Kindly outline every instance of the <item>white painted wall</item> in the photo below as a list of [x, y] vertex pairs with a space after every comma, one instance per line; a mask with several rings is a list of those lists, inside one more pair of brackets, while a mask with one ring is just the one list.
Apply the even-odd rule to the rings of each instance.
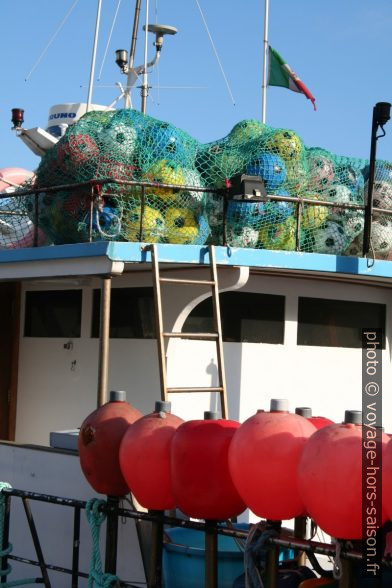
[[[224, 343], [230, 417], [243, 421], [260, 408], [268, 408], [270, 397], [289, 397], [291, 410], [298, 406], [311, 406], [315, 414], [321, 414], [341, 422], [345, 409], [361, 409], [361, 349], [296, 346], [296, 323], [298, 296], [305, 296], [377, 302], [387, 304], [387, 342], [390, 335], [391, 296], [388, 288], [366, 286], [317, 280], [254, 275], [250, 279], [242, 291], [283, 294], [286, 298], [285, 345]], [[50, 431], [79, 427], [85, 416], [95, 408], [96, 398], [98, 359], [98, 340], [90, 338], [92, 287], [99, 287], [99, 281], [94, 279], [81, 283], [84, 293], [81, 339], [73, 339], [73, 349], [69, 351], [63, 348], [66, 339], [23, 338], [23, 307], [20, 348], [16, 441], [48, 445]], [[155, 340], [113, 339], [110, 344], [109, 389], [125, 389], [128, 393], [128, 400], [145, 414], [152, 409], [154, 401], [159, 398], [159, 374]], [[206, 386], [216, 384], [215, 345], [208, 342], [172, 340], [168, 361], [168, 386]], [[173, 411], [186, 419], [202, 418], [204, 410], [216, 407], [216, 395], [194, 394], [190, 395], [173, 395]], [[168, 286], [165, 295], [168, 310], [165, 314], [170, 326], [196, 293], [193, 288]], [[387, 431], [392, 431], [391, 363], [389, 342], [383, 354], [384, 421]], [[128, 274], [113, 280], [113, 286], [143, 286], [151, 284], [151, 273]], [[52, 284], [27, 283], [23, 289], [65, 288], [64, 283]], [[233, 277], [222, 270], [222, 282], [229, 283]], [[200, 278], [207, 277], [205, 270], [195, 270]], [[67, 287], [76, 288], [76, 283], [72, 281]]]
[[[0, 462], [1, 480], [9, 483], [15, 488], [63, 497], [86, 500], [94, 496], [105, 498], [95, 494], [85, 480], [80, 468], [78, 456], [58, 452], [20, 447], [0, 443]], [[45, 561], [50, 565], [72, 568], [73, 508], [32, 501], [30, 503]], [[136, 582], [146, 582], [134, 522], [128, 518], [125, 524], [119, 524], [118, 545], [118, 568], [117, 572], [121, 579]], [[13, 554], [20, 557], [37, 560], [26, 518], [20, 498], [12, 497], [11, 502], [10, 533], [9, 538], [13, 545]], [[92, 544], [90, 530], [83, 510], [81, 516], [80, 559], [80, 571], [89, 573]], [[38, 567], [10, 561], [13, 571], [8, 577], [8, 581], [32, 577], [40, 577], [40, 571]], [[71, 581], [71, 575], [56, 572], [49, 572], [52, 586], [56, 588], [69, 588]], [[105, 523], [101, 530], [101, 555], [104, 563]], [[81, 578], [78, 583], [81, 588], [87, 587], [87, 580]]]

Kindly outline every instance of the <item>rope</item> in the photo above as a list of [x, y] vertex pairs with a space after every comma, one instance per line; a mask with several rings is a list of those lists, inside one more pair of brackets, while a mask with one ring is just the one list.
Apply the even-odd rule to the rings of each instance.
[[247, 538], [245, 546], [244, 560], [245, 568], [245, 584], [247, 588], [264, 588], [262, 577], [265, 571], [268, 551], [272, 548], [268, 541], [272, 537], [276, 537], [279, 533], [274, 529], [264, 530], [257, 538], [257, 533], [260, 533], [260, 528], [258, 524], [252, 526]]
[[102, 566], [99, 542], [100, 530], [102, 524], [106, 518], [106, 514], [102, 507], [107, 504], [104, 500], [93, 498], [88, 501], [86, 507], [86, 515], [91, 531], [93, 546], [88, 584], [89, 588], [94, 588], [94, 583], [97, 588], [111, 588], [114, 586], [119, 585], [119, 578], [115, 575], [107, 573], [103, 573]]
[[342, 546], [339, 540], [336, 540], [336, 551], [335, 556], [333, 560], [333, 578], [336, 580], [340, 580], [342, 577], [341, 553]]
[[[6, 497], [3, 493], [3, 489], [10, 489], [11, 485], [6, 482], [0, 482], [0, 546], [4, 545], [3, 544], [6, 504]], [[2, 569], [3, 557], [4, 557], [10, 554], [13, 548], [12, 543], [9, 542], [7, 546], [3, 549], [0, 549], [0, 578], [9, 575], [13, 568], [8, 564], [4, 570]], [[9, 581], [1, 584], [1, 588], [8, 588], [30, 584], [36, 584], [36, 578], [26, 578], [28, 579], [21, 580]]]

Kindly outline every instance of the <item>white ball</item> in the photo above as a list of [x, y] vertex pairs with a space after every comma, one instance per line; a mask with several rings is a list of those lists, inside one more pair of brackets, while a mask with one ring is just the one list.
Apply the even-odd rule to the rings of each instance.
[[258, 231], [253, 229], [250, 227], [237, 227], [239, 228], [228, 227], [227, 232], [227, 240], [229, 245], [235, 247], [242, 247], [255, 248], [257, 244], [258, 238]]
[[[186, 185], [202, 189], [203, 185], [200, 174], [195, 170], [187, 168], [182, 169], [184, 180], [185, 185]], [[191, 190], [186, 192], [188, 194], [197, 202], [202, 202], [205, 198], [205, 193], [200, 191], [195, 191]]]
[[392, 225], [386, 221], [373, 221], [371, 229], [371, 245], [375, 253], [381, 256], [386, 256], [392, 248]]
[[[325, 195], [327, 199], [338, 204], [348, 204], [352, 203], [352, 194], [350, 190], [346, 186], [342, 185], [333, 185], [326, 190]], [[342, 222], [351, 214], [351, 210], [337, 207], [336, 208], [328, 207], [329, 212], [328, 215], [328, 220]]]
[[345, 232], [349, 238], [353, 240], [353, 239], [362, 233], [364, 226], [364, 217], [363, 213], [355, 213], [345, 222], [344, 227]]
[[136, 148], [137, 132], [132, 126], [119, 122], [113, 124], [103, 128], [99, 136], [99, 141], [106, 150], [108, 150], [108, 154], [112, 159], [116, 159], [116, 155], [122, 158], [130, 158], [133, 154]]
[[[377, 208], [388, 209], [392, 209], [392, 186], [389, 182], [381, 181], [375, 181], [373, 187], [373, 206]], [[366, 182], [365, 187], [365, 200], [367, 200], [368, 188], [368, 182]]]
[[313, 233], [315, 242], [314, 251], [320, 253], [327, 253], [336, 255], [341, 254], [345, 247], [346, 242], [346, 238], [343, 227], [339, 224], [335, 222], [327, 221], [323, 228], [318, 229]]

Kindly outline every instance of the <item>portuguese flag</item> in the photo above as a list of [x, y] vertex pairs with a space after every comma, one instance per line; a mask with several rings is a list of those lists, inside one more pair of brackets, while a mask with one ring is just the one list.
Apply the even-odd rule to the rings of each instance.
[[309, 90], [296, 74], [278, 53], [278, 52], [269, 45], [269, 67], [268, 86], [279, 86], [287, 88], [295, 92], [303, 93], [313, 104], [314, 110], [316, 110], [315, 99]]

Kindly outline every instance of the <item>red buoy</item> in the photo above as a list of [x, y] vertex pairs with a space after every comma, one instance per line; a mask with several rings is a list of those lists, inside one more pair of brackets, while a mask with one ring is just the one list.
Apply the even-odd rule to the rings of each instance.
[[273, 520], [289, 519], [303, 514], [305, 509], [297, 489], [297, 467], [306, 441], [316, 430], [314, 426], [301, 416], [288, 413], [288, 400], [271, 400], [271, 412], [259, 411], [242, 424], [234, 436], [229, 451], [229, 465], [232, 478], [237, 490], [248, 507], [258, 516]]
[[170, 402], [157, 401], [154, 412], [145, 416], [126, 431], [121, 443], [119, 455], [121, 470], [129, 488], [137, 500], [143, 507], [153, 510], [161, 510], [172, 509], [176, 506], [173, 494], [170, 461], [170, 456], [172, 439], [177, 429], [184, 421], [175, 415], [170, 414], [171, 406]]
[[[298, 487], [307, 511], [323, 531], [334, 537], [341, 539], [362, 539], [362, 484], [363, 480], [362, 461], [362, 450], [363, 446], [362, 431], [362, 413], [358, 411], [346, 411], [345, 422], [341, 424], [333, 424], [319, 430], [310, 438], [306, 445], [301, 458], [298, 470]], [[386, 435], [382, 433], [382, 445], [384, 450], [389, 439]]]
[[172, 465], [173, 487], [177, 505], [181, 511], [191, 517], [209, 520], [225, 520], [239, 514], [245, 510], [246, 506], [233, 485], [228, 466], [228, 449], [234, 434], [241, 425], [237, 422], [218, 418], [217, 413], [205, 412], [205, 420], [195, 420], [184, 423], [177, 431], [173, 439], [172, 450]]
[[317, 430], [334, 423], [333, 421], [325, 417], [321, 416], [312, 416], [312, 409], [309, 407], [299, 407], [295, 409], [295, 413], [305, 418], [314, 425]]
[[80, 462], [83, 473], [94, 490], [99, 493], [114, 496], [123, 496], [128, 493], [128, 487], [121, 473], [118, 455], [121, 440], [129, 426], [142, 416], [140, 412], [125, 401], [125, 392], [113, 390], [110, 394], [110, 401], [91, 413], [84, 421], [79, 431], [78, 443]]

